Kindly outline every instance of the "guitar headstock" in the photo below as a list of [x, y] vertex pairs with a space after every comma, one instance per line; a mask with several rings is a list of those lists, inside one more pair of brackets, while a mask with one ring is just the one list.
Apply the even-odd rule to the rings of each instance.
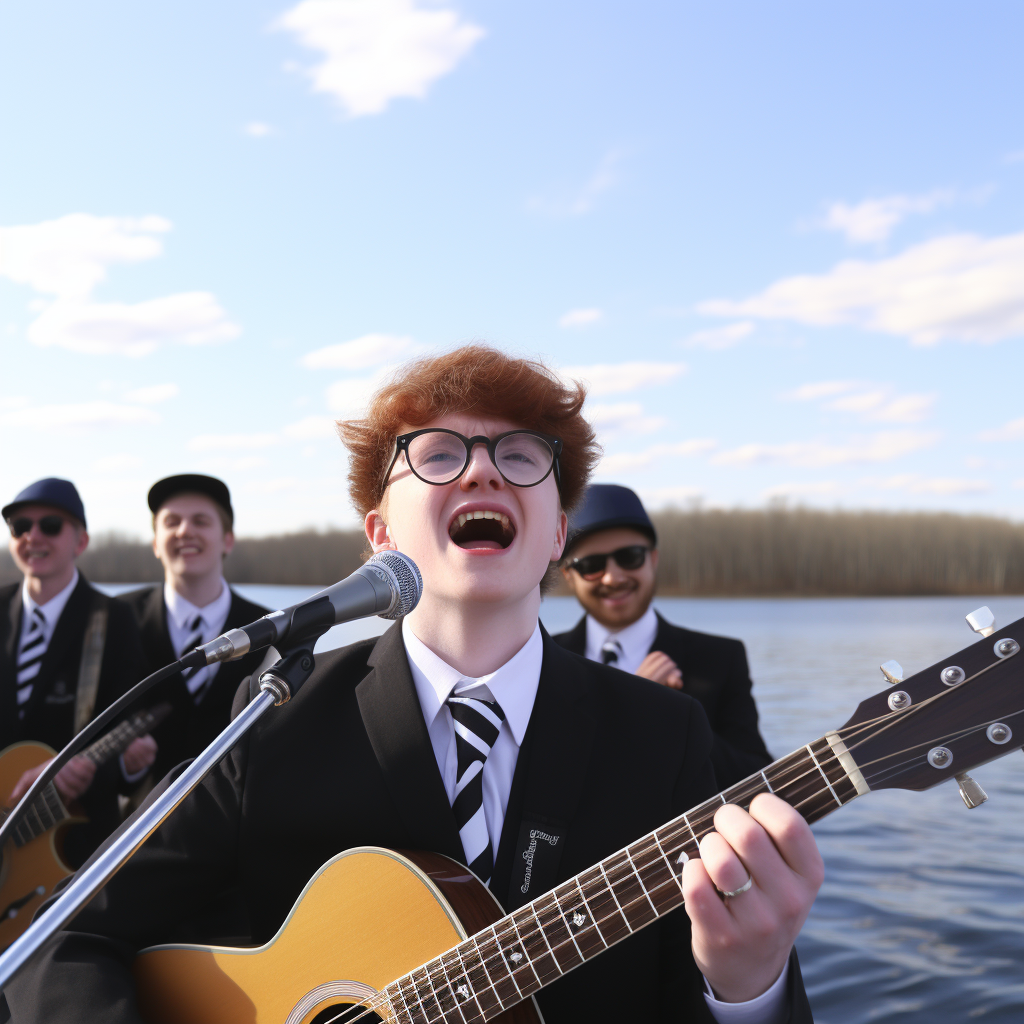
[[838, 732], [870, 789], [897, 788], [921, 791], [954, 777], [969, 808], [987, 799], [979, 785], [964, 774], [969, 770], [1024, 746], [1024, 618], [998, 631], [987, 607], [967, 615], [969, 625], [984, 637], [953, 655], [904, 680], [898, 663], [886, 662], [881, 668], [891, 687], [863, 701], [846, 724]]

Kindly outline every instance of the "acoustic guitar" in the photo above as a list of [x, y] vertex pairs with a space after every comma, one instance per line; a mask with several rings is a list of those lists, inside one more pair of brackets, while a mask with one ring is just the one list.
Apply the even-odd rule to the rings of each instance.
[[1024, 658], [1019, 657], [1024, 618], [951, 657], [903, 681], [896, 662], [882, 668], [895, 687], [862, 701], [850, 721], [657, 829], [507, 916], [469, 869], [438, 855], [365, 848], [343, 852], [324, 865], [307, 885], [275, 937], [256, 949], [169, 945], [143, 950], [133, 963], [143, 1017], [152, 1024], [321, 1024], [382, 1019], [397, 1024], [472, 1024], [488, 1020], [534, 1024], [541, 1021], [532, 994], [682, 904], [681, 866], [699, 853], [698, 840], [713, 828], [714, 811], [727, 802], [746, 807], [759, 792], [776, 793], [812, 823], [871, 790], [898, 788], [922, 791], [954, 777], [969, 808], [986, 797], [965, 771], [1020, 748], [1024, 742]]
[[[69, 811], [52, 782], [22, 816], [0, 858], [0, 950], [5, 949], [27, 928], [37, 907], [52, 893], [55, 886], [73, 870], [61, 858], [61, 841], [66, 827], [87, 820]], [[134, 739], [149, 732], [171, 712], [172, 706], [166, 703], [137, 713], [113, 729], [83, 751], [81, 755], [99, 766], [122, 753]], [[28, 741], [12, 744], [0, 752], [0, 794], [9, 794], [25, 771], [52, 759], [56, 752], [45, 744]], [[0, 822], [6, 819], [12, 807], [1, 807]]]

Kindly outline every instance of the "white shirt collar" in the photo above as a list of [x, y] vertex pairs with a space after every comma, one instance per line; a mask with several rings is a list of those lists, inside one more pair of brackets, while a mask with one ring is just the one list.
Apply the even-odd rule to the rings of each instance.
[[463, 676], [431, 650], [412, 632], [407, 623], [402, 624], [402, 636], [421, 708], [428, 729], [452, 692], [496, 700], [501, 707], [517, 745], [521, 746], [536, 698], [543, 655], [543, 643], [539, 623], [524, 646], [507, 662], [491, 673], [478, 678]]
[[37, 606], [44, 616], [48, 629], [52, 629], [60, 617], [71, 595], [80, 580], [79, 571], [75, 567], [71, 581], [61, 591], [43, 605], [37, 605], [30, 595], [28, 589], [27, 579], [23, 582], [22, 593], [22, 599], [24, 610], [25, 621]]
[[232, 596], [230, 589], [222, 577], [220, 594], [216, 599], [203, 607], [197, 607], [175, 590], [169, 581], [164, 583], [164, 598], [169, 616], [180, 630], [186, 630], [197, 615], [201, 616], [205, 626], [210, 627], [219, 632], [227, 617], [230, 607]]
[[620, 661], [629, 664], [639, 664], [650, 650], [658, 631], [658, 619], [652, 604], [640, 619], [618, 631], [612, 631], [600, 623], [589, 614], [586, 618], [586, 656], [592, 660], [601, 661], [601, 647], [609, 637], [613, 637], [622, 648], [623, 656]]

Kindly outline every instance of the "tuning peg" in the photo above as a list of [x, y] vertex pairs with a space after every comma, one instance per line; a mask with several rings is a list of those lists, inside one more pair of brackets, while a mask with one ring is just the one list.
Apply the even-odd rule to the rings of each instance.
[[984, 637], [987, 637], [995, 631], [995, 616], [987, 606], [982, 606], [968, 614], [965, 618], [970, 628]]
[[988, 797], [983, 788], [967, 772], [956, 774], [955, 778], [958, 784], [961, 797], [968, 809], [972, 809], [987, 801]]
[[904, 677], [902, 666], [895, 660], [888, 660], [880, 666], [880, 670], [887, 681], [890, 685], [902, 682]]

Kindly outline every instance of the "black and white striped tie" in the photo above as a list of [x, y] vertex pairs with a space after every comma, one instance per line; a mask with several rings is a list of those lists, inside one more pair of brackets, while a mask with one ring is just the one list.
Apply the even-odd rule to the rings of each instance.
[[[209, 666], [203, 666], [196, 669], [187, 670], [181, 674], [191, 695], [192, 695], [195, 703], [199, 704], [206, 692], [205, 687], [209, 677]], [[179, 652], [180, 659], [203, 643], [202, 616], [198, 613], [188, 625], [191, 634]]]
[[32, 611], [28, 629], [18, 652], [17, 665], [17, 700], [19, 719], [24, 718], [27, 703], [31, 696], [33, 688], [33, 681], [40, 671], [41, 662], [48, 648], [45, 633], [46, 619], [39, 608], [35, 607]]
[[602, 644], [601, 653], [601, 659], [603, 664], [608, 665], [617, 665], [623, 652], [621, 645], [617, 640], [610, 637]]
[[485, 884], [489, 882], [493, 867], [492, 841], [489, 835], [483, 805], [482, 775], [484, 764], [499, 734], [504, 715], [498, 703], [451, 695], [447, 702], [454, 723], [457, 757], [457, 773], [455, 794], [452, 805], [468, 866]]

